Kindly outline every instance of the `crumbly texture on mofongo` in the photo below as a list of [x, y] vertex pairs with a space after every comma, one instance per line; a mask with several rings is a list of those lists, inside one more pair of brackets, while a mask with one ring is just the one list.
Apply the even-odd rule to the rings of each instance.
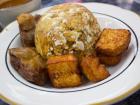
[[87, 54], [85, 55], [92, 53], [95, 44], [97, 39], [98, 39], [100, 31], [100, 28], [96, 18], [93, 15], [88, 9], [78, 4], [70, 3], [65, 3], [67, 4], [62, 4], [55, 6], [50, 9], [43, 15], [39, 21], [36, 26], [35, 35], [35, 42], [36, 48], [38, 52], [44, 58], [48, 58], [49, 56], [56, 55], [72, 54], [76, 54], [80, 55]]

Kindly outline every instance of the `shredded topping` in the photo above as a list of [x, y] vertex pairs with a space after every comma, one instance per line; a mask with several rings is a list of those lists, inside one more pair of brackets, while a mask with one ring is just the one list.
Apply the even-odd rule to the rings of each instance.
[[[39, 21], [36, 28], [36, 36], [35, 34], [36, 45], [37, 51], [43, 56], [49, 56], [53, 54], [56, 55], [60, 55], [64, 53], [76, 53], [76, 51], [86, 52], [88, 50], [93, 48], [92, 46], [94, 45], [96, 40], [94, 40], [94, 37], [99, 37], [97, 36], [100, 31], [100, 28], [95, 17], [84, 7], [80, 5], [76, 4], [60, 4], [62, 5], [55, 6], [46, 12], [43, 16]], [[44, 46], [50, 50], [48, 50], [48, 54], [46, 54], [47, 51], [45, 51]]]

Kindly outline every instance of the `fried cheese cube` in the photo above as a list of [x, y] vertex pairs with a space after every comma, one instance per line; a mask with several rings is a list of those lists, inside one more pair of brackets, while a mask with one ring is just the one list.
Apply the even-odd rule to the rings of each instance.
[[101, 63], [106, 65], [109, 66], [113, 66], [117, 64], [121, 61], [122, 55], [112, 56], [108, 56], [99, 54], [98, 56]]
[[31, 14], [27, 13], [23, 13], [21, 14], [17, 17], [17, 21], [19, 25], [20, 30], [23, 31], [27, 31], [35, 28], [35, 19]]
[[110, 76], [109, 72], [107, 70], [104, 65], [100, 64], [99, 59], [97, 57], [89, 56], [85, 56], [87, 57], [83, 57], [81, 62], [81, 66], [83, 74], [87, 77], [88, 80], [95, 82], [97, 82], [105, 79], [109, 76]]
[[9, 49], [10, 61], [10, 62], [12, 66], [22, 77], [28, 81], [38, 85], [45, 85], [46, 79], [46, 71], [47, 71], [45, 66], [45, 62], [41, 57], [35, 50], [35, 48], [29, 48], [25, 47], [27, 48], [13, 48]]
[[78, 66], [78, 62], [77, 58], [73, 55], [63, 55], [61, 56], [53, 56], [49, 58], [48, 59], [47, 63], [48, 69], [48, 74], [52, 83], [54, 87], [59, 88], [73, 87], [78, 86], [82, 83], [80, 74], [79, 73], [78, 67], [76, 66]]
[[129, 30], [123, 29], [115, 29], [105, 28], [101, 33], [99, 40], [97, 41], [96, 48], [97, 53], [98, 53], [109, 56], [114, 56], [119, 55], [125, 51], [128, 47], [131, 39], [131, 34]]

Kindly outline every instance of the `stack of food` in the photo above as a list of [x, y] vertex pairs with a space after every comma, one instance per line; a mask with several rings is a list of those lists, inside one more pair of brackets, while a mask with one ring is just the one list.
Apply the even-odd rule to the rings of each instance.
[[120, 62], [122, 55], [128, 48], [131, 38], [131, 34], [129, 30], [123, 29], [110, 29], [108, 28], [107, 30], [107, 28], [103, 30], [98, 41], [96, 45], [96, 50], [101, 62], [107, 65], [112, 66], [118, 64]]
[[33, 16], [28, 14], [23, 13], [22, 15], [21, 13], [21, 15], [17, 17], [17, 19], [19, 26], [21, 38], [22, 44], [24, 47], [29, 46], [33, 46], [34, 44], [34, 38], [35, 24], [35, 20]]
[[[45, 85], [46, 81], [50, 80], [52, 85], [55, 87], [60, 88], [73, 87], [78, 86], [85, 83], [85, 78], [94, 83], [106, 79], [110, 75], [105, 65], [113, 65], [117, 64], [120, 60], [122, 53], [128, 48], [130, 40], [130, 31], [123, 29], [118, 30], [110, 29], [105, 29], [101, 32], [99, 25], [96, 18], [94, 16], [88, 9], [78, 4], [69, 3], [71, 4], [63, 4], [55, 6], [50, 9], [42, 16], [37, 19], [29, 14], [25, 13], [20, 15], [17, 20], [18, 20], [21, 38], [21, 42], [23, 46], [22, 48], [11, 48], [9, 51], [11, 64], [19, 73], [24, 78], [29, 81], [38, 85]], [[36, 30], [33, 34], [29, 34], [31, 30]], [[24, 30], [27, 34], [22, 34]], [[117, 46], [115, 45], [116, 41], [118, 44]]]

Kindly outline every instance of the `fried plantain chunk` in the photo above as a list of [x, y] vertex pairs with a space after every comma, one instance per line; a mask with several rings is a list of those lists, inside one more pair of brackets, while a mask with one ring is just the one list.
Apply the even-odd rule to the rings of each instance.
[[108, 56], [99, 54], [98, 56], [101, 63], [106, 65], [109, 66], [113, 66], [119, 63], [121, 60], [122, 55], [112, 56]]
[[35, 28], [35, 19], [31, 14], [27, 13], [24, 13], [20, 14], [17, 18], [17, 22], [18, 20], [19, 27], [21, 31], [27, 31]]
[[9, 49], [10, 58], [10, 62], [14, 69], [17, 70], [22, 77], [26, 79], [26, 80], [38, 85], [45, 85], [46, 79], [46, 73], [45, 62], [35, 50], [35, 48], [13, 48]]
[[22, 45], [22, 46], [27, 47], [34, 47], [35, 46], [34, 39], [34, 32], [35, 30], [33, 28], [32, 30], [26, 31], [20, 31], [20, 37]]
[[23, 13], [21, 14], [17, 17], [17, 21], [19, 25], [20, 35], [22, 46], [27, 47], [31, 47], [35, 46], [34, 41], [35, 28], [36, 20], [37, 22], [39, 18], [40, 17], [36, 16], [35, 17], [27, 13]]
[[131, 34], [129, 30], [123, 29], [115, 29], [105, 28], [101, 33], [99, 40], [97, 41], [96, 48], [97, 53], [98, 53], [109, 56], [114, 56], [119, 55], [125, 51], [128, 47], [131, 39]]
[[61, 88], [72, 87], [79, 86], [82, 82], [81, 77], [79, 73], [78, 67], [76, 66], [78, 66], [78, 62], [77, 58], [73, 55], [65, 55], [61, 56], [55, 56], [49, 57], [47, 63], [48, 69], [48, 73], [51, 81], [54, 87]]
[[99, 59], [97, 57], [89, 56], [85, 56], [87, 57], [83, 57], [81, 63], [82, 70], [83, 74], [87, 77], [88, 80], [95, 82], [97, 82], [107, 78], [109, 76], [110, 76], [109, 72], [107, 71], [104, 65], [100, 64]]

